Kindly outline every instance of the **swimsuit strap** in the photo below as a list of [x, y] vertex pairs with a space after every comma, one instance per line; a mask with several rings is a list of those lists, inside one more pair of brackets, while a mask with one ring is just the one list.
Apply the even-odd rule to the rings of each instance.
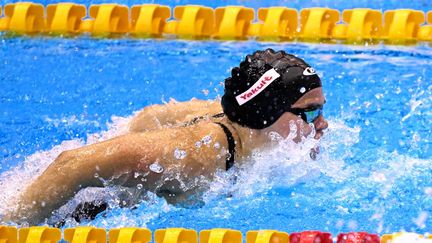
[[219, 113], [211, 116], [213, 117], [211, 118], [220, 118], [225, 116], [225, 113], [221, 112], [223, 113]]
[[234, 164], [235, 156], [235, 141], [233, 136], [231, 132], [224, 124], [217, 122], [214, 123], [217, 124], [222, 128], [226, 135], [228, 142], [228, 148], [229, 152], [227, 155], [226, 164], [226, 168], [227, 172]]
[[[183, 126], [189, 126], [195, 124], [200, 121], [205, 119], [207, 117], [205, 116], [199, 116], [197, 117], [196, 117], [189, 121], [184, 124]], [[222, 113], [217, 113], [219, 114], [212, 115], [211, 118], [220, 118], [224, 116], [226, 114]]]

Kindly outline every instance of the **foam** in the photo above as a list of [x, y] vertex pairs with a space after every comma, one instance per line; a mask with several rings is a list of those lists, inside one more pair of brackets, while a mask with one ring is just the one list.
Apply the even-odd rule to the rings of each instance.
[[[289, 140], [280, 141], [278, 145], [270, 149], [254, 151], [253, 155], [240, 167], [236, 166], [227, 172], [219, 170], [212, 182], [199, 178], [192, 183], [184, 186], [190, 188], [200, 185], [206, 188], [203, 197], [205, 208], [214, 218], [228, 218], [232, 212], [226, 209], [226, 201], [234, 200], [247, 201], [246, 199], [255, 199], [276, 187], [285, 188], [293, 187], [300, 183], [306, 183], [324, 178], [333, 183], [338, 183], [338, 188], [328, 196], [338, 203], [338, 210], [343, 214], [350, 214], [350, 202], [361, 199], [360, 194], [365, 191], [377, 192], [380, 198], [386, 198], [394, 186], [403, 178], [409, 176], [416, 177], [425, 170], [431, 170], [432, 165], [429, 161], [379, 149], [371, 152], [376, 153], [378, 160], [373, 164], [368, 163], [366, 172], [359, 169], [362, 165], [348, 163], [349, 159], [356, 153], [355, 146], [360, 140], [360, 127], [350, 127], [340, 120], [336, 119], [329, 119], [329, 127], [320, 141], [310, 138], [304, 140], [297, 144]], [[106, 213], [98, 215], [95, 221], [81, 223], [105, 228], [132, 226], [144, 227], [162, 214], [174, 213], [182, 209], [169, 204], [164, 200], [151, 193], [147, 193], [134, 189], [130, 190], [120, 187], [111, 186], [104, 188], [88, 188], [79, 192], [76, 196], [58, 211], [55, 217], [62, 218], [80, 202], [98, 200], [107, 200], [111, 207]], [[108, 125], [108, 130], [89, 135], [87, 141], [77, 139], [63, 142], [47, 151], [40, 151], [27, 157], [21, 165], [3, 173], [0, 177], [0, 184], [3, 190], [0, 200], [0, 214], [4, 212], [14, 204], [17, 194], [23, 190], [20, 185], [29, 184], [34, 178], [42, 173], [45, 169], [62, 151], [105, 140], [126, 133], [130, 117], [113, 117], [113, 122]], [[369, 220], [378, 221], [378, 232], [384, 231], [384, 216], [387, 209], [381, 204], [370, 208], [375, 212]], [[424, 227], [428, 216], [421, 212], [412, 220], [415, 224]], [[314, 147], [319, 147], [320, 151], [315, 160], [310, 157], [310, 149]], [[64, 227], [71, 227], [79, 224], [69, 218]], [[136, 209], [122, 208], [118, 206], [125, 203], [130, 206], [136, 203]], [[425, 188], [425, 196], [430, 195], [430, 188]], [[130, 201], [126, 202], [123, 196], [127, 194]], [[349, 225], [355, 225], [355, 221], [350, 221]], [[276, 134], [273, 139], [280, 139]]]
[[[336, 120], [329, 121], [329, 127], [324, 136], [321, 140], [316, 140], [312, 138], [313, 134], [299, 143], [295, 143], [290, 139], [280, 141], [276, 147], [265, 150], [259, 150], [255, 151], [249, 161], [245, 162], [243, 167], [229, 173], [221, 172], [217, 173], [216, 179], [211, 184], [210, 189], [207, 193], [207, 202], [223, 194], [235, 195], [237, 197], [247, 197], [270, 190], [273, 186], [282, 186], [287, 187], [316, 178], [322, 173], [336, 181], [345, 180], [349, 175], [351, 171], [340, 169], [344, 167], [344, 156], [340, 156], [339, 150], [343, 149], [343, 146], [351, 146], [358, 142], [359, 128], [351, 128]], [[313, 147], [320, 147], [320, 152], [315, 160], [311, 158], [310, 153]], [[233, 176], [235, 176], [237, 183], [231, 186]], [[293, 131], [289, 136], [295, 136]]]
[[[0, 215], [4, 214], [16, 205], [18, 197], [26, 188], [24, 185], [28, 185], [44, 171], [58, 156], [61, 152], [77, 148], [87, 144], [91, 144], [112, 138], [113, 137], [126, 133], [128, 129], [127, 125], [131, 117], [122, 117], [112, 116], [112, 122], [108, 124], [108, 130], [93, 134], [89, 134], [86, 141], [79, 139], [64, 141], [50, 149], [45, 151], [39, 151], [29, 156], [27, 156], [21, 164], [5, 172], [0, 175], [0, 186], [2, 192], [0, 198]], [[75, 117], [67, 117], [57, 121], [47, 118], [45, 122], [60, 122], [63, 120], [69, 123], [79, 122], [80, 123], [88, 123]]]

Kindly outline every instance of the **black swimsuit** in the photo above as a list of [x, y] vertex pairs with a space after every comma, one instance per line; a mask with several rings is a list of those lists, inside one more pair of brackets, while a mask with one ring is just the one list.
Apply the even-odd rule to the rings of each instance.
[[[233, 166], [235, 161], [236, 143], [234, 138], [231, 132], [226, 125], [223, 124], [218, 122], [214, 122], [214, 123], [219, 125], [223, 130], [226, 135], [228, 142], [228, 147], [229, 153], [227, 154], [226, 165], [226, 169], [227, 171]], [[188, 126], [196, 123], [201, 120], [205, 119], [205, 116], [198, 116], [200, 117], [196, 117], [190, 121], [185, 124], [184, 125], [184, 126]], [[222, 113], [218, 113], [210, 117], [215, 118], [220, 118], [224, 116], [226, 114]]]
[[227, 172], [234, 164], [235, 158], [235, 146], [236, 144], [233, 136], [231, 132], [224, 124], [217, 122], [214, 123], [217, 124], [220, 126], [221, 126], [225, 133], [228, 141], [228, 148], [229, 152], [227, 155], [226, 164], [226, 168]]

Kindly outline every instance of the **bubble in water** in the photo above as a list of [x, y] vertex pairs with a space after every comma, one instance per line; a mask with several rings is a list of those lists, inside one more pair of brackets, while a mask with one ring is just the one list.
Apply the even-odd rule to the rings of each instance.
[[202, 143], [205, 145], [209, 145], [211, 143], [212, 139], [213, 138], [209, 135], [205, 136], [202, 138]]
[[137, 184], [137, 189], [140, 190], [144, 187], [143, 186], [142, 184]]
[[149, 168], [150, 170], [156, 173], [162, 173], [164, 169], [163, 168], [157, 161], [153, 163], [149, 166]]
[[197, 148], [200, 148], [202, 145], [203, 144], [199, 141], [198, 140], [195, 144], [196, 149]]
[[181, 160], [185, 158], [187, 154], [186, 151], [176, 148], [176, 150], [174, 152], [174, 157], [177, 159]]

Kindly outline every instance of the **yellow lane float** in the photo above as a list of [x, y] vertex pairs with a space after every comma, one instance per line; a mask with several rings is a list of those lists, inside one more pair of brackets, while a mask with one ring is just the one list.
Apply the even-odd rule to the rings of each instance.
[[237, 230], [225, 229], [221, 229], [215, 228], [217, 229], [205, 230], [200, 231], [200, 243], [242, 243], [242, 236], [241, 232]]
[[169, 228], [167, 229], [160, 229], [155, 231], [154, 235], [154, 239], [155, 243], [197, 243], [198, 241], [198, 235], [196, 231], [182, 228]]
[[248, 231], [246, 237], [246, 243], [288, 243], [290, 242], [289, 238], [289, 234], [285, 232], [281, 232], [274, 230], [260, 230], [258, 231]]
[[44, 226], [39, 226], [41, 227], [36, 226], [36, 227], [25, 228], [21, 228], [19, 231], [19, 243], [56, 243], [61, 240], [61, 230], [57, 228], [52, 228]]
[[429, 25], [420, 26], [420, 28], [417, 35], [418, 40], [425, 41], [432, 41], [432, 11], [429, 11], [427, 14], [427, 22]]
[[332, 37], [332, 30], [335, 25], [339, 20], [339, 11], [333, 9], [325, 8], [309, 8], [301, 10], [300, 15], [300, 38], [308, 40], [313, 40], [328, 39]]
[[144, 4], [142, 5], [136, 5], [132, 6], [131, 11], [131, 25], [130, 32], [135, 35], [140, 36], [154, 36], [158, 37], [162, 35], [167, 19], [171, 17], [170, 8], [166, 6], [154, 4]]
[[118, 229], [111, 229], [109, 232], [109, 242], [112, 243], [147, 243], [151, 241], [152, 237], [150, 230], [146, 229], [138, 228], [120, 228]]
[[44, 9], [43, 5], [29, 2], [16, 2], [18, 3], [8, 4], [4, 7], [4, 17], [0, 21], [0, 30], [7, 30], [12, 32], [21, 33], [25, 33], [29, 34], [43, 31], [45, 27], [44, 13]]
[[155, 4], [146, 4], [134, 5], [130, 10], [127, 6], [115, 4], [107, 4], [91, 5], [88, 9], [83, 5], [67, 2], [47, 5], [45, 10], [43, 5], [30, 2], [17, 2], [0, 7], [0, 31], [8, 31], [19, 34], [51, 33], [56, 35], [89, 33], [95, 36], [125, 35], [129, 34], [139, 37], [161, 37], [165, 34], [174, 35], [179, 38], [194, 39], [212, 38], [226, 40], [236, 39], [243, 40], [254, 37], [260, 40], [273, 40], [280, 41], [296, 39], [307, 41], [315, 41], [342, 40], [348, 43], [359, 44], [366, 42], [374, 43], [382, 41], [394, 44], [408, 44], [417, 41], [432, 41], [432, 11], [425, 12], [409, 9], [388, 10], [383, 14], [378, 10], [361, 8], [344, 10], [341, 17], [338, 10], [327, 8], [307, 8], [300, 11], [285, 7], [271, 7], [258, 9], [257, 20], [255, 20], [255, 9], [242, 6], [227, 6], [214, 9], [205, 6], [193, 5], [178, 6], [174, 8], [171, 20], [171, 7]]
[[404, 9], [397, 10], [392, 10], [384, 12], [384, 28], [383, 39], [391, 43], [403, 43], [412, 41], [416, 40], [419, 29], [421, 24], [425, 23], [425, 16], [423, 12], [414, 10]]
[[256, 36], [263, 40], [272, 39], [293, 39], [296, 35], [298, 23], [298, 13], [296, 9], [292, 9], [283, 7], [272, 7], [268, 8], [260, 8], [258, 11], [258, 18], [260, 22], [251, 24], [248, 35], [252, 36]]
[[367, 40], [375, 40], [380, 38], [382, 34], [382, 16], [381, 12], [377, 10], [367, 9], [352, 9], [350, 10], [344, 10], [342, 15], [343, 21], [347, 24], [337, 24], [332, 31], [332, 37], [339, 39], [345, 39], [351, 43], [356, 43], [360, 41]]
[[216, 28], [215, 32], [214, 37], [218, 39], [244, 39], [247, 37], [249, 28], [254, 17], [254, 9], [240, 6], [229, 6], [225, 7], [216, 8], [215, 13], [215, 28]]
[[99, 36], [103, 36], [111, 34], [126, 34], [129, 30], [129, 14], [128, 7], [123, 5], [113, 4], [101, 4], [99, 5], [91, 5], [89, 9], [89, 14], [92, 19], [84, 20], [81, 29], [83, 31], [90, 32], [94, 35]]
[[64, 240], [70, 243], [106, 243], [106, 233], [105, 229], [92, 227], [78, 227], [76, 228], [69, 228], [64, 230]]
[[410, 242], [423, 243], [431, 243], [432, 241], [432, 236], [428, 237], [429, 238], [425, 238], [423, 237], [425, 236], [414, 233], [402, 232], [398, 232], [400, 233], [386, 234], [381, 237], [381, 242], [384, 243], [406, 243]]
[[184, 6], [179, 6], [175, 7], [174, 12], [174, 16], [176, 20], [168, 22], [164, 31], [165, 33], [169, 34], [173, 34], [184, 37], [188, 38], [192, 37], [199, 38], [205, 37], [206, 38], [210, 37], [214, 31], [214, 23], [215, 17], [214, 10], [211, 8], [195, 5], [188, 5]]
[[72, 3], [59, 3], [57, 4], [49, 4], [46, 9], [47, 15], [47, 30], [52, 33], [60, 34], [73, 33], [79, 33], [82, 20], [86, 15], [86, 8], [84, 5], [80, 5]]
[[18, 237], [18, 232], [16, 227], [4, 226], [0, 226], [0, 242], [3, 243], [17, 243]]

